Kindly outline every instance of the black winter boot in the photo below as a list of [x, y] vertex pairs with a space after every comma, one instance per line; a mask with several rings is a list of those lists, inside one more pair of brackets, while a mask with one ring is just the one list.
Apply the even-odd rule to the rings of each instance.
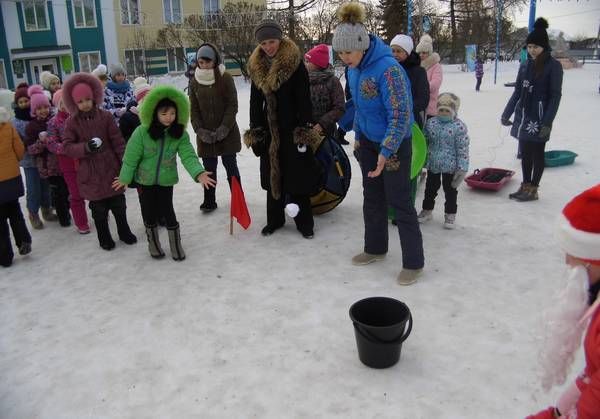
[[173, 259], [177, 261], [181, 261], [185, 259], [185, 253], [181, 245], [180, 228], [178, 223], [175, 227], [167, 227], [171, 254]]
[[120, 240], [125, 243], [129, 245], [137, 243], [137, 238], [131, 231], [127, 221], [126, 212], [126, 206], [125, 199], [124, 195], [120, 195], [111, 199], [115, 200], [111, 205], [111, 209], [116, 221], [118, 234]]
[[157, 226], [146, 226], [146, 234], [148, 242], [148, 248], [150, 255], [154, 258], [158, 259], [162, 258], [166, 255], [162, 250], [159, 238], [159, 231]]
[[204, 213], [209, 213], [217, 209], [216, 196], [216, 189], [212, 187], [208, 189], [204, 189], [204, 202], [200, 206], [200, 210]]
[[112, 250], [115, 246], [115, 242], [112, 238], [109, 227], [108, 218], [102, 219], [94, 219], [94, 223], [96, 228], [99, 242], [101, 248], [108, 251]]

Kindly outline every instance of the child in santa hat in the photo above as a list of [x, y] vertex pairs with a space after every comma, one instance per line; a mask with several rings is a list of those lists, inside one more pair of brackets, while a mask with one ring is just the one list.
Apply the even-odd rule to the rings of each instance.
[[343, 89], [339, 80], [334, 73], [333, 68], [330, 64], [330, 58], [328, 45], [323, 44], [319, 44], [305, 54], [305, 65], [309, 73], [312, 108], [313, 121], [314, 123], [313, 129], [322, 135], [333, 137], [337, 121], [344, 115], [345, 107], [345, 98]]
[[56, 115], [48, 121], [48, 134], [47, 149], [56, 156], [62, 176], [63, 181], [58, 181], [58, 187], [62, 195], [68, 196], [68, 201], [75, 224], [80, 234], [88, 234], [90, 231], [87, 214], [85, 206], [85, 201], [81, 197], [77, 183], [77, 161], [74, 159], [64, 154], [63, 145], [64, 130], [69, 114], [62, 99], [63, 94], [63, 90], [57, 90], [54, 95], [52, 102], [57, 111]]
[[111, 114], [99, 108], [103, 101], [103, 89], [99, 80], [93, 75], [86, 73], [76, 73], [70, 77], [63, 87], [63, 98], [64, 104], [71, 116], [67, 121], [63, 135], [64, 153], [72, 158], [78, 159], [77, 181], [81, 197], [90, 201], [90, 207], [96, 228], [100, 246], [106, 250], [112, 250], [115, 246], [108, 224], [108, 214], [110, 210], [116, 221], [119, 239], [127, 244], [137, 243], [137, 238], [131, 231], [127, 221], [125, 196], [122, 191], [115, 191], [111, 186], [113, 179], [118, 175], [125, 147], [125, 142]]
[[527, 418], [530, 419], [550, 419], [554, 418], [575, 419], [600, 419], [600, 213], [600, 183], [575, 197], [564, 208], [558, 224], [557, 238], [566, 255], [565, 262], [569, 265], [568, 277], [564, 288], [557, 296], [557, 301], [548, 305], [551, 309], [546, 315], [546, 329], [540, 359], [543, 370], [542, 383], [545, 390], [564, 384], [581, 342], [582, 335], [587, 330], [584, 343], [586, 365], [583, 371], [559, 399], [556, 405]]

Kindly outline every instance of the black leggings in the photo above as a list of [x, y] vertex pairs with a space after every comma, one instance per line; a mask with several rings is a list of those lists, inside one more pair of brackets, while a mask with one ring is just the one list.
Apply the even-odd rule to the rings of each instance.
[[535, 186], [539, 186], [540, 181], [544, 170], [545, 162], [544, 160], [545, 142], [520, 141], [521, 159], [523, 179], [523, 183], [530, 183]]
[[148, 186], [142, 185], [139, 190], [140, 192], [139, 198], [140, 198], [142, 217], [146, 226], [151, 227], [156, 226], [160, 215], [164, 217], [166, 226], [174, 228], [178, 225], [173, 205], [173, 186], [162, 186], [156, 185]]

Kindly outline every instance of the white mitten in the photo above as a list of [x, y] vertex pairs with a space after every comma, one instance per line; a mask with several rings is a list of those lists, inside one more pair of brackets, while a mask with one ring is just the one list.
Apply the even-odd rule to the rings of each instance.
[[459, 170], [454, 173], [453, 178], [451, 185], [454, 189], [458, 188], [465, 178], [467, 173], [467, 172], [460, 170]]

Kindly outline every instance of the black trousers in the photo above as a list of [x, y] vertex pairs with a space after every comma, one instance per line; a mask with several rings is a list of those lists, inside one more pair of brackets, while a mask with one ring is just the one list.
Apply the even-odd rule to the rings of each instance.
[[405, 139], [401, 144], [397, 153], [388, 159], [385, 169], [378, 177], [372, 178], [368, 177], [368, 172], [375, 170], [379, 153], [379, 145], [361, 137], [359, 150], [360, 163], [363, 179], [363, 216], [365, 229], [364, 240], [364, 251], [371, 254], [383, 254], [388, 252], [388, 231], [389, 225], [387, 215], [389, 206], [394, 209], [402, 252], [402, 259], [403, 267], [409, 269], [419, 269], [424, 267], [424, 258], [422, 237], [415, 209], [411, 199], [410, 172], [412, 149], [411, 140]]
[[69, 202], [69, 192], [65, 181], [62, 176], [51, 176], [47, 178], [50, 185], [50, 189], [52, 204], [56, 210], [57, 215], [61, 226], [69, 226], [71, 218], [69, 212], [70, 207]]
[[177, 227], [178, 223], [174, 210], [173, 203], [173, 186], [168, 187], [158, 185], [146, 186], [142, 185], [139, 189], [139, 193], [141, 207], [142, 217], [146, 226], [152, 227], [157, 225], [159, 216], [165, 217], [165, 224], [167, 228]]
[[457, 189], [451, 186], [454, 174], [452, 173], [434, 173], [428, 170], [427, 175], [426, 185], [422, 207], [425, 210], [433, 210], [434, 208], [436, 196], [441, 185], [443, 185], [443, 188], [445, 196], [445, 214], [456, 214], [457, 210]]
[[27, 228], [18, 199], [0, 204], [0, 266], [10, 266], [12, 262], [14, 255], [11, 243], [10, 236], [9, 225], [12, 230], [16, 246], [19, 247], [24, 243], [31, 243], [31, 236]]
[[[228, 182], [231, 183], [231, 177], [234, 176], [241, 182], [239, 170], [237, 164], [236, 154], [232, 154], [230, 155], [222, 155], [221, 158], [222, 163], [226, 171]], [[208, 157], [206, 158], [202, 158], [203, 165], [208, 172], [212, 172], [211, 178], [217, 181], [217, 173], [218, 157]], [[204, 199], [205, 203], [212, 203], [216, 202], [215, 194], [217, 189], [212, 187], [208, 189], [204, 189]]]
[[476, 85], [476, 91], [479, 91], [480, 89], [480, 88], [482, 81], [482, 77], [477, 77], [476, 80], [477, 80]]
[[89, 201], [89, 205], [96, 228], [99, 240], [102, 244], [113, 239], [110, 238], [110, 231], [108, 223], [108, 217], [109, 211], [113, 213], [117, 227], [119, 237], [125, 237], [132, 234], [127, 221], [126, 214], [126, 202], [124, 193], [115, 196], [95, 201]]
[[267, 191], [267, 225], [275, 227], [279, 227], [285, 224], [285, 205], [288, 203], [296, 203], [299, 207], [299, 212], [294, 219], [297, 229], [302, 233], [309, 233], [313, 232], [314, 224], [310, 196], [306, 195], [288, 195], [288, 202], [284, 199], [285, 194], [283, 192], [281, 198], [277, 200], [272, 197], [270, 191]]
[[530, 183], [535, 186], [539, 186], [545, 166], [544, 154], [546, 142], [519, 141], [521, 156], [521, 160], [523, 179], [523, 183]]

